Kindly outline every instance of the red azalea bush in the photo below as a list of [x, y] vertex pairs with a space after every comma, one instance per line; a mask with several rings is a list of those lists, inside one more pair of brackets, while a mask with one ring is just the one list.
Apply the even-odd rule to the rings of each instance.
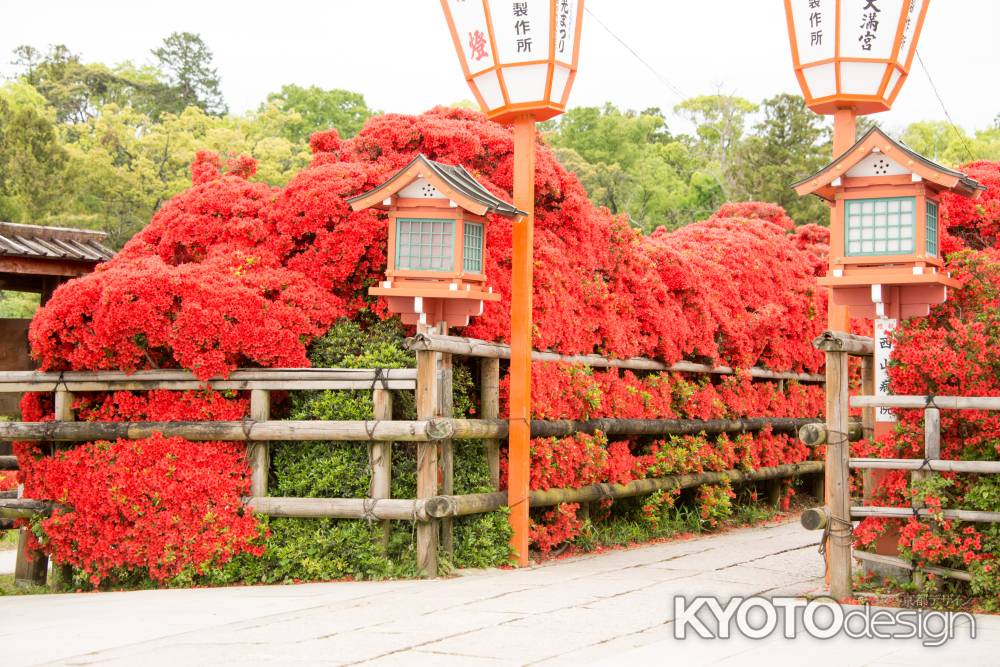
[[[419, 153], [442, 162], [465, 165], [491, 192], [508, 199], [513, 177], [512, 132], [472, 111], [439, 108], [419, 116], [390, 114], [373, 118], [356, 137], [344, 141], [333, 130], [312, 135], [313, 162], [282, 189], [251, 182], [256, 164], [241, 156], [223, 164], [219, 156], [200, 152], [192, 167], [193, 187], [164, 204], [147, 227], [95, 273], [62, 285], [33, 321], [30, 334], [33, 353], [45, 370], [188, 368], [200, 378], [223, 376], [240, 366], [306, 366], [306, 347], [338, 318], [385, 314], [384, 304], [370, 300], [365, 292], [385, 271], [387, 234], [385, 217], [375, 211], [352, 212], [345, 199], [379, 185]], [[540, 145], [537, 159], [534, 317], [536, 346], [566, 353], [598, 353], [615, 356], [645, 355], [672, 362], [682, 359], [815, 372], [823, 360], [807, 343], [825, 327], [825, 296], [815, 288], [815, 276], [824, 269], [827, 238], [821, 228], [798, 228], [777, 205], [753, 203], [726, 205], [707, 221], [646, 237], [590, 202], [578, 179], [559, 164], [549, 149]], [[539, 418], [634, 417], [808, 416], [818, 414], [821, 404], [818, 388], [790, 383], [787, 393], [740, 376], [713, 383], [665, 373], [641, 379], [630, 373], [597, 373], [552, 366], [536, 369], [533, 393]], [[246, 414], [246, 397], [180, 392], [121, 393], [81, 396], [76, 406], [82, 419], [238, 419]], [[583, 438], [543, 455], [545, 444], [539, 444], [538, 483], [582, 484], [585, 480], [627, 480], [645, 474], [641, 456], [629, 443], [596, 444]], [[484, 262], [491, 284], [502, 297], [461, 333], [490, 340], [505, 340], [509, 331], [511, 222], [493, 217]], [[59, 456], [21, 472], [34, 497], [58, 499], [65, 489], [38, 477], [43, 473], [64, 481], [83, 461]], [[761, 433], [754, 461], [785, 461], [784, 456], [800, 456]], [[176, 568], [158, 572], [167, 576], [202, 564], [201, 556], [175, 545]], [[216, 544], [205, 553], [226, 554], [250, 543], [233, 544], [207, 529], [199, 538]], [[97, 577], [106, 572], [104, 555], [79, 545], [75, 563], [93, 563]], [[97, 530], [103, 510], [91, 503], [67, 513], [95, 512], [77, 520]], [[52, 411], [47, 399], [27, 397], [25, 413], [40, 418]], [[569, 457], [573, 472], [544, 468], [543, 457]], [[574, 528], [563, 507], [552, 516], [565, 534]], [[244, 519], [230, 503], [221, 524]], [[223, 451], [215, 463], [199, 460], [204, 467], [231, 462]], [[183, 456], [176, 467], [196, 465]], [[113, 474], [105, 470], [94, 483]]]
[[17, 476], [15, 472], [5, 471], [0, 471], [0, 491], [7, 491], [17, 489]]
[[71, 510], [55, 510], [52, 516], [39, 521], [44, 548], [57, 561], [84, 570], [95, 586], [115, 574], [142, 571], [156, 581], [185, 581], [244, 552], [261, 553], [261, 537], [255, 517], [245, 512], [240, 498], [249, 491], [244, 448], [230, 443], [190, 443], [180, 438], [165, 438], [156, 434], [147, 439], [91, 443], [47, 457], [34, 459], [22, 450], [21, 460], [31, 484], [31, 497], [53, 499]]
[[[908, 320], [900, 326], [889, 372], [892, 393], [922, 395], [1000, 396], [1000, 359], [995, 355], [1000, 335], [1000, 162], [976, 162], [961, 168], [988, 188], [976, 202], [950, 193], [942, 197], [942, 218], [949, 234], [943, 249], [951, 252], [947, 269], [964, 283], [961, 289], [950, 291], [948, 301], [931, 309], [930, 317]], [[942, 565], [971, 571], [973, 591], [986, 596], [987, 600], [1000, 601], [1000, 581], [993, 570], [1000, 555], [1000, 526], [985, 524], [964, 524], [944, 519], [936, 510], [950, 508], [997, 511], [1000, 483], [996, 476], [944, 473], [913, 486], [907, 473], [896, 471], [884, 475], [873, 492], [872, 504], [909, 507], [915, 497], [935, 513], [930, 519], [898, 521], [866, 518], [854, 532], [857, 546], [872, 546], [886, 531], [899, 535], [899, 553], [919, 564]], [[941, 457], [945, 459], [996, 460], [1000, 457], [1000, 412], [942, 410]], [[896, 432], [889, 438], [873, 443], [857, 443], [855, 456], [923, 458], [923, 413], [918, 410], [899, 411]]]

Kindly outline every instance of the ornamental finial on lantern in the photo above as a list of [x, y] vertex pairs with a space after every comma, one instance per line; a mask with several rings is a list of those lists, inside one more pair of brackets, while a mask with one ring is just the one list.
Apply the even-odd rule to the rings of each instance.
[[815, 113], [832, 114], [838, 109], [851, 108], [861, 115], [889, 110], [899, 93], [910, 70], [930, 0], [785, 0], [786, 15], [795, 72], [807, 104]]
[[487, 213], [514, 219], [524, 217], [523, 212], [489, 192], [462, 167], [443, 164], [419, 155], [383, 184], [366, 193], [347, 200], [355, 211], [376, 207], [388, 211], [388, 233], [389, 249], [385, 282], [369, 289], [369, 294], [386, 298], [391, 312], [400, 314], [404, 324], [435, 325], [443, 321], [452, 326], [466, 326], [470, 317], [482, 314], [484, 302], [501, 299], [487, 284], [485, 272], [485, 255], [488, 226]]

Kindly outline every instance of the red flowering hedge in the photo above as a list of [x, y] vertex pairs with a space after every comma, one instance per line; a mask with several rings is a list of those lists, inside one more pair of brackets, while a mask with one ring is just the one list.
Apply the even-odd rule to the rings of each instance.
[[[192, 167], [193, 187], [164, 204], [146, 228], [96, 272], [62, 286], [34, 320], [29, 334], [34, 354], [45, 370], [188, 368], [201, 378], [223, 375], [240, 366], [305, 366], [307, 346], [338, 318], [385, 312], [365, 294], [385, 270], [386, 220], [377, 211], [352, 212], [344, 199], [380, 184], [420, 152], [438, 161], [464, 165], [492, 192], [509, 199], [513, 173], [512, 132], [471, 111], [439, 108], [418, 117], [392, 114], [372, 118], [356, 137], [342, 141], [333, 130], [312, 135], [313, 163], [280, 189], [251, 181], [256, 165], [248, 158], [231, 159], [225, 168], [215, 154], [200, 153]], [[669, 234], [661, 229], [647, 238], [590, 201], [575, 175], [563, 169], [543, 145], [536, 160], [535, 346], [564, 352], [717, 361], [740, 367], [761, 365], [782, 370], [817, 371], [823, 358], [807, 344], [825, 326], [825, 300], [813, 280], [825, 264], [827, 232], [819, 227], [796, 228], [781, 208], [767, 204], [727, 204], [708, 220]], [[549, 367], [536, 371], [535, 396], [538, 416], [610, 416], [817, 415], [816, 391], [792, 384], [786, 396], [769, 385], [737, 379], [715, 386], [668, 375], [639, 380], [630, 374], [598, 373], [581, 380], [576, 371]], [[144, 395], [127, 392], [80, 397], [77, 407], [82, 419], [233, 419], [246, 413], [246, 397], [154, 392]], [[463, 334], [493, 340], [507, 339], [509, 328], [511, 224], [507, 219], [492, 218], [484, 268], [504, 301], [487, 307]], [[88, 459], [98, 487], [114, 476], [92, 445], [82, 455], [57, 457], [23, 472], [33, 497], [64, 498]], [[587, 463], [604, 479], [644, 474], [631, 445], [614, 443]], [[207, 447], [196, 465], [186, 449], [171, 441], [156, 441], [164, 455], [178, 455], [178, 466], [198, 465], [220, 470], [234, 462], [230, 450]], [[232, 549], [251, 548], [249, 541], [228, 542], [209, 530], [199, 537], [216, 545], [195, 556], [175, 545], [178, 566], [200, 567], [205, 552], [223, 559]], [[78, 544], [74, 562], [97, 576], [122, 565]], [[233, 501], [236, 481], [214, 498], [239, 536], [249, 535]], [[778, 452], [773, 461], [797, 460], [802, 455], [765, 437], [761, 450]], [[156, 486], [134, 489], [140, 506], [148, 496], [168, 505], [175, 502]], [[58, 555], [69, 557], [61, 534], [53, 524], [48, 546]], [[74, 512], [96, 512], [80, 521], [99, 531], [99, 507], [80, 504]], [[579, 475], [569, 482], [579, 484], [590, 477]], [[180, 569], [156, 570], [173, 577]]]
[[[949, 234], [946, 244], [955, 252], [948, 258], [948, 269], [964, 283], [961, 289], [950, 291], [948, 301], [932, 309], [929, 317], [906, 321], [900, 326], [889, 372], [892, 393], [925, 395], [1000, 396], [1000, 358], [997, 354], [1000, 335], [1000, 163], [976, 162], [962, 168], [989, 188], [977, 202], [949, 194], [944, 197], [941, 215]], [[854, 533], [859, 547], [872, 546], [881, 534], [899, 535], [900, 554], [921, 564], [942, 565], [971, 571], [973, 591], [985, 596], [989, 604], [1000, 604], [1000, 578], [995, 573], [1000, 554], [1000, 527], [988, 524], [961, 524], [937, 514], [928, 521], [865, 519]], [[906, 472], [892, 472], [884, 475], [874, 493], [873, 504], [908, 507], [915, 496], [930, 509], [959, 508], [992, 511], [1000, 510], [1000, 480], [996, 476], [943, 473], [913, 488]], [[996, 460], [1000, 457], [1000, 412], [941, 410], [943, 459]], [[898, 427], [892, 437], [875, 443], [858, 443], [855, 455], [909, 458], [923, 458], [923, 411], [898, 411]]]
[[17, 489], [17, 476], [15, 472], [4, 471], [6, 472], [0, 472], [0, 491], [5, 491]]

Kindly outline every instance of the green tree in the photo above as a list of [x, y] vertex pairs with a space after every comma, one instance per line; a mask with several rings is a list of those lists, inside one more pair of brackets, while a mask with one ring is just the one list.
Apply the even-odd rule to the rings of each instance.
[[61, 224], [98, 229], [108, 232], [112, 245], [119, 247], [146, 224], [163, 202], [191, 185], [189, 167], [198, 150], [212, 150], [224, 155], [247, 154], [259, 160], [256, 179], [275, 185], [283, 184], [295, 173], [308, 164], [310, 153], [306, 145], [293, 143], [281, 136], [286, 123], [297, 122], [297, 117], [270, 105], [259, 112], [241, 117], [215, 117], [192, 105], [179, 114], [164, 113], [159, 123], [155, 122], [134, 108], [111, 104], [101, 109], [98, 115], [76, 126], [76, 139], [65, 147], [71, 159], [69, 168], [73, 195], [72, 206], [63, 211]]
[[1000, 160], [1000, 128], [994, 125], [975, 132], [972, 136], [946, 121], [923, 121], [910, 124], [901, 135], [901, 140], [914, 150], [942, 164], [955, 166], [974, 160]]
[[735, 149], [729, 167], [729, 179], [735, 186], [734, 195], [739, 198], [779, 203], [797, 223], [829, 224], [828, 208], [815, 197], [800, 197], [791, 189], [791, 185], [819, 170], [831, 160], [830, 131], [823, 118], [809, 110], [800, 96], [781, 94], [763, 101], [761, 108], [763, 119], [754, 126], [751, 135], [745, 138]]
[[46, 54], [28, 45], [23, 45], [15, 48], [13, 64], [20, 68], [19, 78], [39, 92], [55, 112], [55, 119], [60, 123], [79, 123], [91, 118], [102, 105], [114, 102], [124, 104], [156, 82], [137, 76], [133, 79], [129, 70], [115, 71], [100, 63], [84, 63], [79, 55], [72, 52], [64, 45], [53, 45]]
[[12, 82], [0, 88], [0, 219], [26, 223], [44, 223], [46, 219], [58, 206], [65, 192], [64, 184], [67, 156], [59, 141], [52, 111], [46, 109], [44, 99], [26, 83]]
[[[195, 106], [212, 115], [223, 115], [228, 111], [220, 89], [220, 80], [216, 70], [213, 66], [213, 54], [198, 34], [187, 32], [174, 32], [164, 39], [162, 46], [152, 50], [157, 66], [170, 90], [160, 107], [167, 111], [182, 112], [187, 106]], [[167, 106], [167, 102], [172, 102], [173, 108]]]
[[275, 105], [284, 111], [298, 114], [300, 120], [284, 125], [284, 136], [292, 142], [307, 142], [311, 133], [335, 127], [343, 138], [354, 136], [373, 113], [361, 94], [339, 89], [326, 90], [315, 86], [306, 87], [290, 84], [282, 87], [280, 91], [269, 95], [261, 109], [269, 105]]
[[730, 163], [734, 150], [743, 137], [747, 116], [758, 110], [758, 106], [743, 98], [729, 95], [716, 94], [695, 97], [683, 101], [675, 107], [675, 112], [691, 121], [696, 126], [696, 137], [695, 150], [716, 172], [721, 179], [730, 173]]
[[687, 143], [672, 136], [661, 111], [655, 108], [642, 111], [622, 111], [609, 103], [602, 107], [580, 107], [569, 110], [559, 121], [545, 125], [546, 134], [561, 162], [578, 176], [594, 203], [606, 207], [614, 214], [625, 214], [635, 226], [648, 232], [661, 225], [672, 228], [706, 215], [723, 200], [722, 188], [717, 179], [705, 170], [702, 161], [693, 154]]

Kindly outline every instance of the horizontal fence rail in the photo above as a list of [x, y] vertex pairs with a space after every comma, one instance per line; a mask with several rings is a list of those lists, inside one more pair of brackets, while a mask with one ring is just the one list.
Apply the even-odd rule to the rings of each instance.
[[855, 396], [850, 399], [852, 407], [864, 408], [875, 407], [882, 407], [902, 409], [924, 409], [930, 407], [940, 409], [996, 411], [1000, 410], [1000, 397], [975, 397], [929, 396], [889, 395], [887, 396]]
[[[322, 498], [260, 497], [245, 498], [244, 503], [256, 513], [273, 517], [316, 518], [423, 521], [489, 512], [507, 507], [507, 491], [489, 493], [440, 496], [422, 499]], [[568, 502], [589, 502], [646, 495], [657, 491], [694, 488], [702, 485], [728, 482], [735, 484], [773, 480], [821, 473], [825, 465], [819, 461], [808, 461], [747, 471], [738, 469], [682, 474], [664, 477], [635, 480], [627, 484], [599, 484], [577, 488], [536, 490], [529, 494], [529, 504], [533, 507], [546, 507]], [[0, 500], [0, 519], [15, 519], [50, 515], [58, 503], [26, 499]]]
[[49, 373], [29, 371], [0, 371], [0, 393], [41, 392], [63, 390], [73, 392], [88, 392], [162, 389], [167, 390], [195, 390], [207, 387], [220, 390], [370, 390], [376, 388], [395, 390], [414, 390], [416, 385], [416, 369], [340, 369], [309, 368], [305, 369], [241, 369], [233, 371], [227, 378], [214, 378], [207, 381], [199, 380], [189, 371], [170, 369], [143, 370], [130, 373], [111, 371]]
[[[652, 359], [637, 357], [618, 359], [596, 355], [564, 355], [553, 352], [535, 350], [531, 353], [533, 361], [554, 362], [585, 365], [594, 368], [619, 368], [623, 369], [731, 375], [742, 371], [754, 378], [776, 380], [796, 380], [801, 382], [822, 383], [826, 381], [824, 375], [792, 372], [783, 372], [760, 368], [752, 368], [739, 371], [727, 366], [715, 366], [683, 361], [671, 365]], [[430, 334], [419, 334], [406, 341], [407, 349], [438, 352], [464, 356], [488, 358], [510, 359], [510, 347], [504, 344], [462, 337]]]
[[874, 355], [874, 339], [870, 337], [831, 331], [827, 331], [813, 340], [813, 346], [818, 350], [826, 352], [839, 352], [854, 356], [870, 357]]
[[1000, 512], [979, 511], [951, 509], [937, 510], [931, 510], [924, 508], [898, 507], [884, 507], [867, 506], [863, 507], [851, 507], [851, 518], [861, 518], [872, 517], [905, 519], [913, 517], [915, 513], [924, 518], [940, 515], [945, 519], [969, 522], [990, 523], [1000, 523]]
[[[179, 437], [193, 441], [398, 441], [417, 442], [452, 439], [460, 440], [505, 438], [508, 434], [508, 422], [504, 420], [485, 420], [434, 418], [429, 420], [407, 421], [302, 421], [283, 420], [269, 421], [165, 422], [0, 422], [0, 441], [35, 441], [74, 442], [120, 439], [142, 439], [158, 433], [167, 437]], [[737, 433], [757, 431], [770, 427], [774, 432], [795, 432], [804, 425], [815, 423], [816, 419], [770, 418], [754, 418], [741, 420], [659, 420], [603, 419], [584, 421], [531, 421], [531, 437], [557, 437], [580, 433], [602, 432], [610, 436], [677, 435]], [[0, 469], [17, 469], [11, 457], [0, 457]]]
[[891, 459], [851, 458], [848, 466], [853, 469], [872, 470], [905, 470], [933, 472], [950, 472], [988, 474], [1000, 474], [1000, 461], [983, 461], [949, 460], [936, 459], [932, 460], [910, 459]]
[[917, 568], [909, 561], [898, 557], [859, 551], [854, 551], [854, 557], [862, 561], [883, 565], [887, 565], [912, 571], [919, 570], [934, 575], [952, 578], [958, 580], [969, 582], [972, 578], [968, 572], [954, 569], [928, 565], [922, 565]]

